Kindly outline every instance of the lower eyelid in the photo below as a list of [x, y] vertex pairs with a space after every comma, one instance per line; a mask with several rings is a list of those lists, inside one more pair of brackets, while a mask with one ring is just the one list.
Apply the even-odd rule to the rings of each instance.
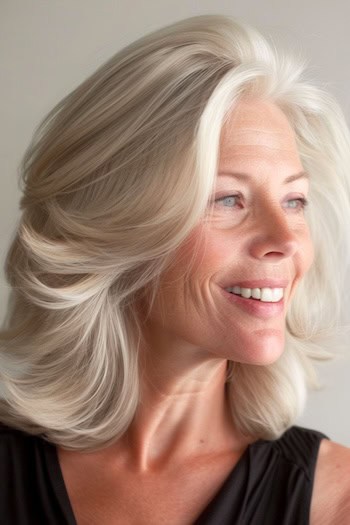
[[[299, 207], [300, 209], [305, 208], [308, 204], [309, 203], [307, 199], [303, 197], [297, 197], [289, 199], [285, 202], [290, 203], [288, 202], [294, 201], [299, 202]], [[291, 208], [289, 209], [294, 209], [292, 208]], [[296, 207], [295, 209], [297, 209]]]
[[216, 198], [214, 201], [214, 203], [217, 202], [219, 202], [229, 198], [233, 198], [237, 200], [236, 201], [240, 202], [242, 200], [242, 196], [238, 194], [227, 194], [229, 195], [224, 195]]
[[[236, 200], [235, 204], [231, 208], [235, 208], [238, 204], [242, 204], [243, 197], [239, 194], [227, 194], [229, 195], [224, 195], [216, 198], [213, 202], [214, 206], [217, 202], [221, 202], [225, 200], [232, 197]], [[287, 209], [296, 210], [300, 209], [304, 209], [309, 203], [309, 201], [304, 197], [296, 197], [294, 198], [290, 198], [285, 201], [287, 204], [292, 201], [295, 201], [299, 202], [299, 206], [295, 208], [286, 206]], [[230, 206], [226, 206], [227, 209], [230, 209]]]

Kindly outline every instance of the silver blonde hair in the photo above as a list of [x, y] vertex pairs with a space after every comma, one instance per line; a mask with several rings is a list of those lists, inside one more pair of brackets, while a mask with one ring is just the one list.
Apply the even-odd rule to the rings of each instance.
[[187, 18], [140, 38], [116, 54], [56, 106], [39, 126], [21, 162], [21, 216], [4, 265], [11, 291], [5, 320], [0, 335], [1, 421], [66, 448], [95, 450], [120, 438], [131, 423], [140, 399], [139, 351], [142, 340], [142, 325], [133, 305], [148, 292], [150, 310], [162, 272], [170, 265], [175, 252], [202, 218], [215, 183], [221, 128], [241, 96], [270, 99], [284, 111], [295, 132], [301, 159], [311, 178], [310, 205], [306, 213], [315, 249], [315, 261], [299, 286], [289, 307], [286, 323], [286, 348], [281, 358], [271, 365], [262, 366], [228, 362], [227, 386], [234, 422], [240, 431], [260, 438], [275, 439], [292, 424], [303, 409], [307, 386], [318, 386], [313, 360], [329, 357], [326, 340], [337, 332], [346, 267], [349, 259], [348, 228], [350, 221], [350, 139], [344, 116], [332, 96], [303, 78], [305, 64], [281, 53], [253, 29], [226, 16], [212, 15]]

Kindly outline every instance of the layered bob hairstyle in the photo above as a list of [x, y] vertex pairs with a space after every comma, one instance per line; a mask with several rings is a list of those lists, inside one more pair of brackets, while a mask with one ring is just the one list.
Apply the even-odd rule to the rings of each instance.
[[307, 387], [318, 387], [313, 360], [330, 357], [326, 342], [338, 330], [345, 273], [349, 259], [350, 191], [350, 138], [344, 117], [334, 97], [304, 79], [304, 62], [281, 53], [252, 28], [224, 15], [190, 17], [149, 34], [122, 49], [59, 103], [39, 125], [21, 163], [21, 215], [4, 265], [10, 292], [7, 313], [0, 334], [1, 421], [66, 448], [92, 450], [101, 448], [120, 438], [130, 425], [140, 400], [139, 361], [143, 327], [132, 305], [147, 292], [151, 309], [162, 272], [171, 264], [174, 254], [206, 212], [217, 174], [220, 134], [226, 118], [242, 96], [271, 100], [284, 112], [294, 130], [302, 164], [311, 177], [310, 200], [306, 215], [315, 249], [315, 261], [295, 292], [286, 318], [286, 348], [279, 360], [267, 366], [249, 365], [229, 361], [226, 382], [234, 423], [242, 432], [264, 439], [275, 439], [291, 426], [303, 409]]

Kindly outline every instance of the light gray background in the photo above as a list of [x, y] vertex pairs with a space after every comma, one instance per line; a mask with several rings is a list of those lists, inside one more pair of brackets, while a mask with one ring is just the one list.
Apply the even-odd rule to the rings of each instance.
[[[7, 248], [19, 216], [18, 202], [20, 196], [17, 184], [17, 171], [20, 160], [36, 126], [50, 109], [103, 62], [123, 46], [150, 31], [179, 19], [200, 14], [228, 14], [254, 25], [266, 35], [270, 34], [277, 43], [307, 58], [312, 78], [329, 89], [340, 101], [349, 122], [350, 118], [350, 75], [349, 60], [350, 36], [349, 31], [350, 5], [346, 0], [292, 0], [241, 0], [237, 1], [217, 0], [118, 0], [0, 0], [0, 58], [1, 62], [0, 105], [1, 116], [0, 123], [1, 165], [0, 188], [0, 261], [2, 270]], [[305, 412], [299, 424], [323, 431], [335, 440], [350, 447], [349, 389], [350, 352], [342, 357], [318, 366], [325, 387], [322, 391], [310, 394]], [[4, 316], [8, 290], [1, 269], [0, 276], [0, 321]]]

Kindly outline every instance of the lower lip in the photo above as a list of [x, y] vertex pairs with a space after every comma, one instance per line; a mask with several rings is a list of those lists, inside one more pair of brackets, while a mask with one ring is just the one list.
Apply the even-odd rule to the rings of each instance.
[[230, 302], [232, 304], [252, 315], [263, 319], [267, 319], [275, 317], [279, 315], [283, 312], [284, 308], [284, 302], [283, 298], [277, 302], [263, 302], [252, 298], [248, 299], [241, 297], [243, 296], [236, 295], [226, 291], [225, 289], [222, 289], [225, 296]]

